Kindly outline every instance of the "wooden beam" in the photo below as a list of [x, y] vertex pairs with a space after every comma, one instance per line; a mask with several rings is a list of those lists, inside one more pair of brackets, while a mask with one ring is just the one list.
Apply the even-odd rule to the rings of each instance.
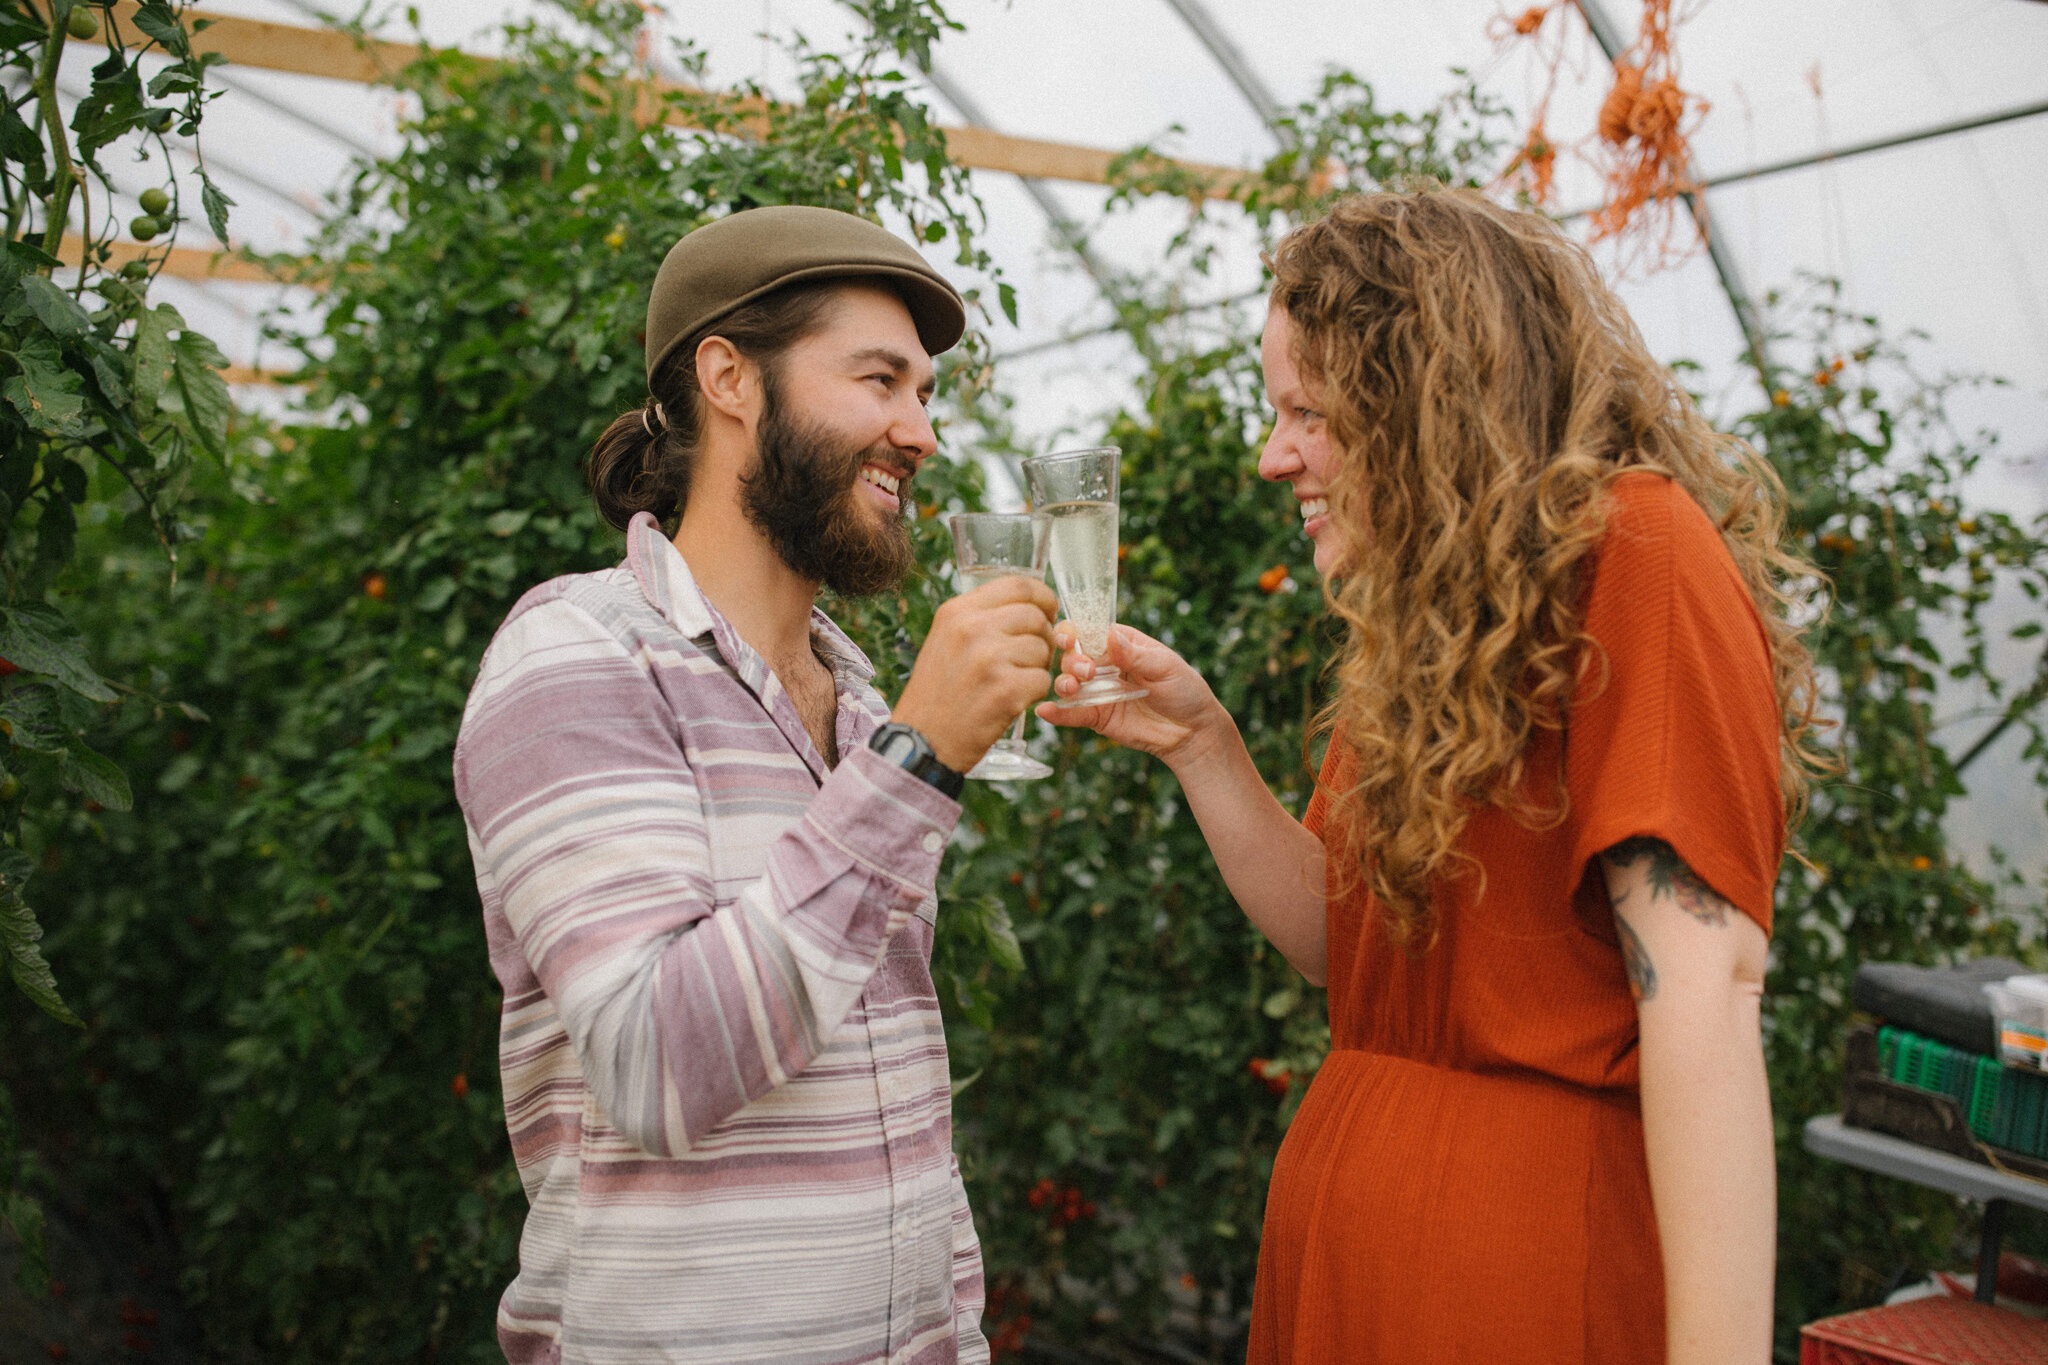
[[[232, 64], [366, 84], [384, 81], [420, 56], [420, 45], [357, 38], [345, 32], [222, 15], [196, 8], [185, 11], [187, 27], [205, 20], [207, 27], [191, 36], [195, 53], [218, 52]], [[119, 0], [113, 7], [114, 22], [132, 30], [137, 0]], [[104, 45], [104, 35], [93, 39], [75, 40]]]
[[291, 372], [280, 370], [266, 370], [240, 365], [227, 365], [219, 371], [224, 381], [230, 385], [276, 386], [284, 383], [282, 376]]
[[[160, 273], [184, 280], [199, 281], [223, 280], [277, 285], [300, 282], [278, 276], [263, 264], [234, 252], [114, 241], [109, 244], [109, 268], [117, 269], [129, 260], [151, 256], [162, 256]], [[58, 256], [66, 265], [77, 266], [82, 258], [84, 243], [80, 234], [67, 234], [61, 240]], [[306, 287], [324, 288], [324, 281], [305, 281]]]
[[[367, 84], [383, 82], [422, 54], [418, 45], [355, 37], [339, 31], [219, 15], [196, 8], [186, 11], [187, 22], [210, 21], [192, 40], [194, 51], [218, 53], [233, 65]], [[1119, 153], [1107, 149], [1005, 135], [985, 128], [940, 125], [955, 163], [968, 167], [1034, 178], [1094, 184], [1107, 184], [1109, 166]], [[1209, 198], [1232, 198], [1248, 178], [1246, 171], [1204, 163], [1179, 161], [1171, 163], [1203, 181]], [[693, 126], [681, 113], [660, 105], [662, 95], [674, 92], [697, 93], [692, 88], [659, 81], [643, 82], [640, 106], [649, 122], [658, 115], [675, 126]], [[114, 7], [115, 22], [131, 26], [137, 0], [119, 0]], [[493, 66], [497, 59], [478, 56], [474, 61]], [[76, 40], [104, 44], [103, 38]]]

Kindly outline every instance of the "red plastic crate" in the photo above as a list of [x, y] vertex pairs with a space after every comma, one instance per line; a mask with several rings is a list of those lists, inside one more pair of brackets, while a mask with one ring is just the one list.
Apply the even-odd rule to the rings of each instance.
[[1937, 1296], [1842, 1315], [1806, 1325], [1801, 1332], [1801, 1365], [2048, 1365], [2048, 1323], [1972, 1300]]

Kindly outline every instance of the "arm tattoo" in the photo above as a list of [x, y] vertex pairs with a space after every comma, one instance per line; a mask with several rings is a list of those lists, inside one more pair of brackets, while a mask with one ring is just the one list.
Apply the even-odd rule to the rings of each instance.
[[[1713, 927], [1725, 927], [1729, 921], [1729, 905], [1690, 869], [1668, 842], [1654, 838], [1634, 837], [1613, 846], [1601, 855], [1611, 889], [1623, 873], [1644, 869], [1649, 901], [1666, 898], [1699, 923]], [[1642, 938], [1620, 911], [1626, 897], [1614, 906], [1614, 922], [1631, 992], [1639, 1003], [1654, 999], [1658, 989], [1657, 972]]]
[[1657, 978], [1654, 965], [1643, 942], [1626, 920], [1618, 914], [1614, 917], [1631, 993], [1638, 1002], [1645, 1002], [1654, 998], [1657, 990]]
[[1686, 913], [1703, 924], [1721, 928], [1728, 923], [1728, 904], [1691, 870], [1667, 842], [1649, 837], [1632, 837], [1608, 849], [1601, 857], [1615, 871], [1631, 869], [1644, 860], [1648, 860], [1648, 877], [1652, 896], [1668, 896]]

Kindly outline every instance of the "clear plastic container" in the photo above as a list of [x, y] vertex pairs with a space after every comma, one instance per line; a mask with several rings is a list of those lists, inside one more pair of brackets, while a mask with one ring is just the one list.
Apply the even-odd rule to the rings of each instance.
[[2005, 1064], [2048, 1070], [2048, 1025], [2048, 975], [2024, 975], [2007, 978], [2004, 982], [1986, 983], [1983, 988], [1989, 998], [1997, 1025], [2000, 1058]]

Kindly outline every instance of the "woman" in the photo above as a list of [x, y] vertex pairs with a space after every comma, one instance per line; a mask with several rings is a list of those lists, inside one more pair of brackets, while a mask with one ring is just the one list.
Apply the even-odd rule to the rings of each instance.
[[[1308, 1091], [1276, 1161], [1254, 1294], [1252, 1362], [1762, 1362], [1770, 1356], [1775, 1209], [1772, 1131], [1758, 1020], [1774, 885], [1788, 823], [1804, 794], [1813, 674], [1780, 585], [1811, 570], [1777, 546], [1779, 485], [1754, 453], [1710, 431], [1583, 255], [1547, 222], [1457, 190], [1353, 197], [1280, 243], [1261, 358], [1275, 418], [1259, 472], [1293, 488], [1331, 604], [1349, 628], [1324, 721], [1332, 742], [1304, 822], [1292, 820], [1256, 773], [1233, 723], [1195, 672], [1163, 645], [1123, 627], [1112, 660], [1152, 689], [1146, 701], [1040, 715], [1156, 754], [1175, 769], [1232, 892], [1257, 925], [1309, 980], [1328, 984], [1333, 1050]], [[1070, 652], [1058, 688], [1069, 694], [1093, 664]]]

